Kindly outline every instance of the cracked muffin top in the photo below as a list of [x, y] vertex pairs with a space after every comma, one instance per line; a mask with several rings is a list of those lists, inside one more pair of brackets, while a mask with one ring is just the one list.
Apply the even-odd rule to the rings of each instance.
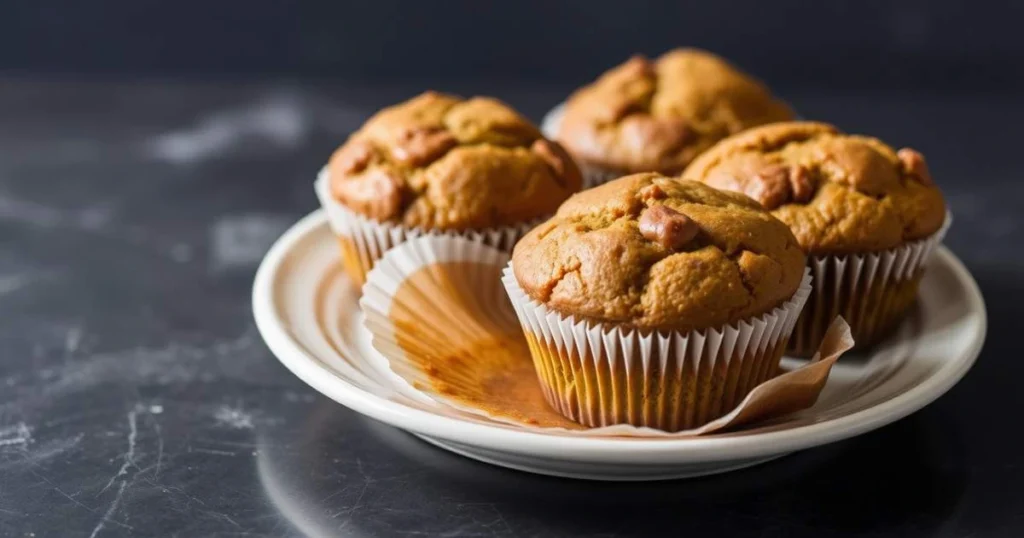
[[331, 195], [351, 210], [373, 220], [394, 222], [412, 227], [452, 230], [481, 229], [518, 224], [550, 214], [569, 196], [580, 189], [582, 180], [577, 166], [559, 145], [543, 138], [538, 129], [506, 104], [485, 96], [466, 99], [434, 92], [426, 92], [408, 101], [382, 110], [373, 116], [332, 155], [328, 165]]
[[768, 88], [713, 54], [695, 49], [675, 49], [652, 61], [638, 55], [603, 74], [598, 80], [574, 93], [568, 100], [556, 137], [580, 163], [625, 172], [657, 171], [668, 174], [680, 173], [696, 156], [727, 136], [757, 125], [793, 119], [792, 112], [786, 105], [773, 98]]
[[725, 140], [695, 160], [682, 176], [688, 179], [699, 180], [713, 187], [744, 193], [757, 201], [790, 227], [803, 248], [810, 254], [845, 254], [885, 250], [932, 235], [940, 229], [945, 218], [945, 204], [941, 193], [934, 183], [922, 154], [910, 148], [896, 150], [875, 138], [845, 134], [829, 124], [810, 122], [789, 122], [755, 128]]
[[654, 172], [627, 176], [573, 196], [561, 206], [553, 218], [528, 233], [514, 248], [512, 263], [516, 280], [531, 298], [564, 315], [573, 315], [599, 322], [615, 322], [642, 329], [687, 330], [716, 327], [768, 312], [793, 296], [802, 280], [806, 259], [789, 229], [750, 199], [739, 194], [719, 191], [699, 183], [665, 177]]

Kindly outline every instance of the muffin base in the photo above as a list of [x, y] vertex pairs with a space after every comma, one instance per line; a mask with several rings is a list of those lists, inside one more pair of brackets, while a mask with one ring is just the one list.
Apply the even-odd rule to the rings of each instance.
[[838, 285], [842, 288], [839, 294], [813, 293], [799, 319], [791, 339], [788, 354], [805, 358], [813, 355], [830, 323], [836, 316], [842, 316], [850, 324], [856, 343], [855, 349], [864, 349], [877, 343], [892, 333], [914, 305], [923, 271], [911, 279], [876, 286], [854, 293], [849, 289], [849, 283], [837, 282], [835, 274], [830, 272], [825, 278], [824, 284], [827, 289]]
[[841, 316], [849, 323], [856, 342], [855, 349], [863, 349], [877, 343], [894, 331], [914, 306], [919, 284], [931, 253], [942, 240], [952, 221], [949, 214], [939, 231], [927, 238], [887, 251], [861, 255], [813, 257], [807, 261], [814, 280], [813, 291], [796, 325], [787, 354], [806, 358], [816, 351], [827, 328], [835, 316]]
[[592, 428], [623, 424], [672, 432], [696, 428], [729, 413], [757, 386], [778, 374], [780, 361], [801, 309], [811, 291], [810, 277], [807, 271], [797, 293], [788, 301], [771, 312], [722, 327], [687, 332], [663, 331], [644, 333], [608, 323], [592, 322], [564, 316], [529, 298], [518, 284], [510, 267], [506, 269], [503, 281], [524, 331], [544, 394], [550, 405], [568, 418]]
[[[526, 336], [544, 395], [549, 404], [564, 416], [586, 426], [597, 427], [614, 424], [628, 424], [672, 432], [697, 428], [731, 411], [757, 386], [777, 375], [780, 361], [788, 339], [784, 337], [765, 350], [748, 350], [741, 357], [737, 352], [724, 360], [692, 362], [684, 353], [676, 353], [670, 346], [662, 362], [652, 362], [646, 370], [639, 356], [612, 362], [590, 355], [582, 357], [574, 347], [563, 349], [527, 331]], [[652, 353], [661, 354], [656, 348]]]

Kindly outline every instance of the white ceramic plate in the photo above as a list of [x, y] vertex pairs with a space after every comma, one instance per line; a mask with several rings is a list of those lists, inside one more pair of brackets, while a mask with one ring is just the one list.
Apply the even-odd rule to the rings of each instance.
[[372, 347], [357, 304], [358, 292], [340, 269], [339, 249], [320, 210], [297, 223], [272, 247], [259, 268], [254, 285], [253, 306], [257, 326], [274, 355], [299, 378], [328, 397], [360, 413], [415, 434], [440, 447], [493, 464], [550, 475], [607, 480], [653, 480], [703, 475], [741, 468], [804, 449], [848, 438], [893, 422], [934, 401], [965, 375], [980, 351], [987, 330], [984, 303], [975, 281], [957, 258], [944, 246], [937, 251], [922, 282], [917, 308], [896, 334], [871, 352], [843, 358], [835, 368], [817, 404], [810, 409], [749, 429], [688, 439], [588, 438], [526, 431], [479, 417], [453, 418], [435, 413], [430, 403], [408, 398], [408, 388]]

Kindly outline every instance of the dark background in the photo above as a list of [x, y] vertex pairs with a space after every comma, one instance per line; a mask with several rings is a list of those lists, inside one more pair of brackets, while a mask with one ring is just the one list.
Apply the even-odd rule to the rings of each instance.
[[415, 80], [435, 84], [458, 78], [490, 78], [573, 82], [591, 77], [635, 52], [655, 54], [678, 45], [698, 46], [718, 52], [776, 86], [786, 88], [1020, 91], [1024, 85], [1024, 40], [1021, 36], [1024, 1], [909, 0], [897, 1], [728, 0], [692, 2], [543, 1], [405, 1], [161, 0], [21, 0], [4, 3], [0, 18], [0, 68], [21, 72], [211, 76], [312, 76], [359, 80]]
[[[1024, 112], [1024, 1], [710, 1], [704, 2], [426, 1], [0, 0], [0, 537], [255, 537], [344, 536], [629, 537], [636, 536], [976, 538], [1024, 536], [1024, 434], [1017, 425], [1024, 400], [1020, 337], [1024, 308], [1024, 165], [1020, 144]], [[967, 265], [986, 298], [990, 332], [977, 363], [957, 387], [921, 411], [879, 430], [742, 471], [701, 479], [649, 484], [590, 483], [534, 476], [469, 461], [348, 410], [305, 386], [274, 359], [253, 325], [250, 298], [254, 271], [272, 241], [317, 206], [311, 181], [332, 150], [374, 111], [431, 87], [465, 94], [496, 94], [536, 121], [578, 85], [637, 51], [653, 55], [678, 45], [707, 47], [767, 81], [804, 116], [922, 150], [955, 218], [944, 243]]]

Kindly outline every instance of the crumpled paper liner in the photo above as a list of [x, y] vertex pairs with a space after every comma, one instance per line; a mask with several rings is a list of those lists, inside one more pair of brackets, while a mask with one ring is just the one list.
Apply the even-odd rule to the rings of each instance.
[[[502, 282], [502, 269], [509, 262], [507, 253], [454, 237], [428, 236], [408, 241], [388, 252], [369, 275], [360, 302], [374, 346], [389, 362], [391, 369], [418, 391], [446, 407], [535, 431], [590, 436], [684, 436], [699, 435], [771, 418], [809, 407], [815, 402], [836, 359], [853, 344], [846, 324], [839, 319], [823, 343], [821, 356], [798, 369], [777, 376], [778, 359], [799, 308], [781, 308], [732, 331], [707, 331], [688, 343], [681, 363], [686, 376], [703, 371], [685, 365], [707, 355], [705, 378], [715, 382], [707, 391], [707, 409], [701, 417], [713, 419], [694, 429], [698, 419], [679, 419], [690, 414], [689, 408], [672, 408], [673, 400], [664, 398], [651, 410], [637, 408], [634, 417], [649, 417], [636, 425], [614, 421], [630, 416], [606, 411], [601, 427], [589, 427], [570, 419], [547, 403], [551, 388], [545, 389], [531, 356], [530, 348]], [[627, 385], [657, 388], [690, 382], [677, 375], [676, 356], [670, 349], [663, 364], [659, 346], [665, 341], [677, 346], [680, 339], [656, 337], [645, 341], [638, 335], [628, 355], [632, 364], [648, 363], [648, 371], [630, 369], [634, 376], [608, 382], [608, 388]], [[614, 398], [602, 399], [599, 387], [597, 396], [583, 402], [621, 401]], [[625, 365], [627, 353], [623, 351], [615, 363]], [[748, 367], [722, 368], [727, 362]], [[596, 410], [581, 416], [603, 416]], [[540, 335], [532, 345], [547, 341]], [[745, 355], [761, 360], [742, 361]], [[810, 287], [804, 282], [804, 298]], [[678, 417], [659, 421], [656, 417]]]
[[329, 224], [338, 239], [342, 254], [342, 262], [346, 272], [358, 286], [365, 284], [366, 275], [381, 256], [390, 249], [412, 238], [428, 235], [446, 235], [462, 237], [509, 252], [522, 236], [539, 223], [540, 218], [520, 225], [479, 230], [457, 231], [430, 230], [371, 220], [350, 210], [333, 198], [330, 192], [328, 172], [323, 168], [318, 175], [315, 185], [316, 194], [328, 218]]
[[807, 357], [814, 353], [827, 330], [829, 321], [840, 315], [847, 320], [859, 348], [871, 346], [890, 334], [906, 316], [915, 302], [919, 285], [926, 263], [935, 247], [940, 244], [952, 222], [952, 217], [949, 213], [939, 231], [927, 238], [879, 253], [842, 256], [814, 256], [807, 260], [813, 278], [814, 288], [795, 328], [788, 354]]

